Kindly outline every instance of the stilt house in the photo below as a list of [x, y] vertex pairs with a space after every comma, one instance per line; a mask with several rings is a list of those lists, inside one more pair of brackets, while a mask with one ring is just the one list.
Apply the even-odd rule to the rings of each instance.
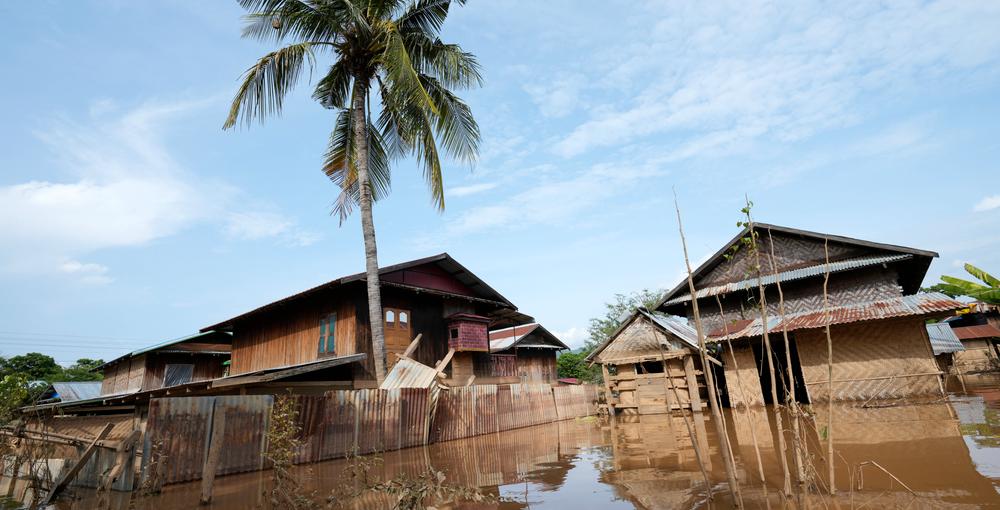
[[[941, 373], [933, 357], [924, 323], [927, 318], [949, 315], [966, 305], [939, 293], [917, 293], [935, 252], [760, 223], [755, 224], [757, 255], [742, 241], [751, 235], [747, 227], [693, 272], [700, 313], [711, 343], [718, 345], [725, 368], [725, 387], [731, 404], [759, 405], [771, 402], [769, 378], [757, 376], [768, 373], [762, 342], [766, 330], [774, 351], [779, 400], [789, 394], [786, 360], [790, 358], [796, 398], [804, 402], [829, 400], [825, 326], [829, 323], [833, 349], [833, 400], [899, 397], [943, 392]], [[693, 320], [692, 300], [686, 280], [665, 294], [656, 309]], [[760, 318], [758, 276], [765, 289], [766, 321]], [[779, 283], [784, 297], [784, 317], [779, 311]], [[760, 276], [752, 271], [758, 254], [761, 266]], [[783, 333], [788, 333], [790, 351], [786, 357]], [[824, 286], [827, 306], [824, 311]]]
[[682, 318], [669, 316], [639, 308], [632, 313], [607, 340], [591, 352], [585, 360], [601, 365], [609, 411], [627, 414], [658, 414], [678, 409], [691, 408], [700, 411], [703, 406], [699, 380], [701, 373], [700, 361], [696, 359], [698, 350], [696, 333]]

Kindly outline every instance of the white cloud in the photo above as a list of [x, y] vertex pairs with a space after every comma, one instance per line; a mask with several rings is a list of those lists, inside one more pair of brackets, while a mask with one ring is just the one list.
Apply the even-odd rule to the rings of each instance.
[[984, 198], [975, 205], [974, 210], [978, 212], [988, 211], [993, 209], [1000, 208], [1000, 195], [992, 195]]
[[547, 117], [563, 117], [570, 114], [580, 106], [580, 92], [585, 82], [585, 78], [578, 74], [560, 76], [556, 79], [523, 86], [543, 115]]
[[552, 332], [554, 335], [566, 344], [572, 349], [575, 349], [582, 346], [584, 342], [589, 336], [585, 328], [571, 327], [565, 330]]
[[[55, 167], [33, 169], [35, 174], [67, 176], [59, 180], [37, 179], [0, 187], [0, 260], [5, 272], [19, 274], [40, 274], [59, 268], [58, 274], [70, 275], [96, 283], [109, 282], [108, 267], [74, 262], [78, 258], [101, 249], [139, 245], [174, 234], [196, 223], [215, 223], [224, 218], [229, 224], [225, 228], [245, 238], [279, 237], [294, 232], [294, 223], [275, 214], [262, 216], [244, 207], [247, 200], [230, 200], [238, 191], [222, 183], [207, 183], [194, 177], [170, 155], [164, 132], [177, 117], [206, 106], [207, 102], [148, 103], [115, 116], [106, 116], [115, 107], [107, 101], [98, 101], [92, 109], [96, 115], [84, 123], [62, 119], [35, 133], [47, 146], [55, 163]], [[266, 225], [253, 227], [252, 222], [256, 218]]]
[[92, 263], [84, 263], [74, 260], [70, 260], [61, 264], [58, 268], [60, 272], [72, 275], [78, 278], [81, 282], [89, 284], [105, 284], [109, 283], [113, 280], [107, 275], [108, 271], [107, 267], [100, 264]]
[[861, 98], [874, 98], [934, 79], [947, 80], [950, 72], [995, 61], [1000, 53], [1000, 33], [994, 29], [1000, 18], [1000, 3], [941, 0], [928, 3], [870, 3], [846, 4], [833, 11], [824, 6], [803, 2], [780, 8], [768, 2], [674, 2], [649, 9], [667, 15], [651, 29], [642, 25], [643, 42], [626, 39], [616, 46], [609, 46], [594, 66], [613, 100], [592, 109], [590, 118], [576, 127], [551, 148], [556, 155], [571, 157], [597, 149], [632, 143], [652, 135], [671, 134], [687, 140], [687, 157], [712, 152], [743, 141], [766, 137], [779, 141], [799, 140], [829, 128], [857, 122], [865, 116]]
[[446, 190], [447, 195], [453, 197], [462, 197], [481, 193], [496, 188], [499, 184], [495, 182], [491, 182], [489, 183], [482, 183], [456, 187]]

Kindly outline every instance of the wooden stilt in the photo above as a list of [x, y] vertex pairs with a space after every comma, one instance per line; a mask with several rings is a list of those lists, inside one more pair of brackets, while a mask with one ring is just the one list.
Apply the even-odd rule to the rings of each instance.
[[211, 502], [214, 482], [224, 445], [224, 435], [226, 419], [226, 407], [217, 404], [214, 411], [209, 451], [203, 466], [200, 502], [203, 505]]

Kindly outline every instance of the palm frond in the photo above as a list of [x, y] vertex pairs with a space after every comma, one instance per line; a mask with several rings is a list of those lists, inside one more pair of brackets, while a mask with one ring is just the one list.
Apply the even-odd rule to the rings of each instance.
[[448, 87], [465, 89], [482, 86], [483, 82], [479, 63], [473, 54], [466, 52], [457, 44], [445, 44], [439, 39], [431, 39], [419, 33], [404, 34], [404, 40], [414, 63], [415, 69], [420, 73], [435, 77]]
[[394, 95], [400, 96], [417, 108], [428, 109], [437, 114], [437, 107], [421, 82], [402, 37], [392, 24], [388, 24], [386, 49], [379, 58], [379, 62], [385, 71], [385, 76], [388, 82], [388, 86]]
[[[337, 119], [324, 159], [323, 171], [341, 191], [333, 206], [333, 213], [337, 215], [342, 224], [360, 201], [360, 190], [357, 169], [357, 152], [354, 139], [352, 115], [350, 109], [341, 109], [338, 113]], [[368, 129], [368, 169], [372, 201], [378, 201], [387, 196], [391, 188], [391, 179], [390, 162], [379, 134], [370, 123]]]
[[1000, 288], [1000, 280], [999, 280], [988, 273], [971, 264], [968, 263], [964, 264], [964, 269], [970, 274], [987, 285], [993, 288]]
[[469, 106], [434, 78], [421, 75], [421, 81], [428, 92], [438, 106], [439, 114], [434, 117], [434, 130], [446, 152], [450, 156], [464, 163], [473, 164], [478, 156], [480, 136], [480, 130]]
[[448, 14], [449, 8], [452, 0], [416, 0], [410, 4], [409, 8], [395, 21], [401, 32], [408, 32], [412, 30], [416, 30], [429, 35], [439, 33]]
[[315, 63], [312, 47], [313, 43], [306, 42], [291, 45], [267, 54], [244, 73], [243, 79], [230, 108], [229, 114], [223, 128], [228, 129], [236, 125], [240, 116], [248, 126], [256, 119], [260, 121], [271, 115], [280, 114], [285, 96], [296, 83], [305, 64], [311, 69]]
[[349, 71], [347, 62], [343, 59], [338, 59], [330, 68], [328, 72], [319, 82], [316, 87], [312, 96], [317, 101], [326, 108], [331, 109], [346, 108], [351, 89], [352, 78]]

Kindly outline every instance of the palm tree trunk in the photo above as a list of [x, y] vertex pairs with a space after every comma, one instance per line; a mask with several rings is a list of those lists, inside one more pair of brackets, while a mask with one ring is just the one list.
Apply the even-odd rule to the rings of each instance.
[[386, 373], [385, 339], [384, 334], [376, 237], [372, 211], [372, 199], [368, 169], [368, 155], [367, 122], [365, 106], [368, 89], [366, 80], [355, 79], [352, 100], [352, 108], [354, 143], [356, 150], [356, 163], [358, 175], [360, 196], [359, 203], [365, 251], [369, 319], [372, 339], [372, 350], [376, 380], [379, 385], [384, 381]]

